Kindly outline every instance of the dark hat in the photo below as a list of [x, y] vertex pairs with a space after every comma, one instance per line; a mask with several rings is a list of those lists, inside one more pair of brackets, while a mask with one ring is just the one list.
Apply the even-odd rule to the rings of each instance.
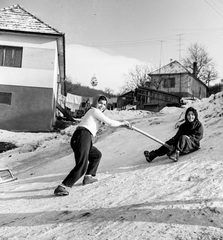
[[106, 97], [106, 96], [100, 94], [98, 95], [97, 95], [93, 98], [93, 102], [91, 106], [96, 108], [97, 106], [97, 104], [101, 99], [106, 100], [107, 103], [108, 101]]

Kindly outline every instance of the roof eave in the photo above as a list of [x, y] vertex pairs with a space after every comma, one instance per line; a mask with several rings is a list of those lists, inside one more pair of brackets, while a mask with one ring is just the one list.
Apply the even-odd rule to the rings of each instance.
[[165, 94], [171, 96], [178, 97], [181, 98], [179, 96], [174, 94], [159, 90], [153, 89], [150, 88], [145, 86], [143, 87], [139, 86], [141, 87], [138, 87], [138, 89], [142, 89], [146, 90], [160, 93]]
[[41, 32], [27, 31], [15, 30], [5, 29], [1, 29], [0, 27], [0, 32], [13, 33], [27, 34], [36, 35], [41, 35], [52, 36], [56, 37], [66, 35], [63, 33], [58, 33], [60, 32], [56, 33], [51, 33]]
[[166, 75], [175, 75], [184, 74], [188, 74], [188, 72], [180, 72], [176, 73], [152, 73], [147, 75], [152, 76]]

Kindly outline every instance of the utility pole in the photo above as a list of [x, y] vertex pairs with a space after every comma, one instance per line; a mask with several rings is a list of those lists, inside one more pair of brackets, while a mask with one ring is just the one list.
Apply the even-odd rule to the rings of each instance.
[[162, 45], [163, 41], [161, 39], [160, 43], [161, 43], [160, 53], [160, 57], [159, 68], [161, 68], [161, 64], [162, 50]]
[[179, 40], [179, 45], [176, 45], [179, 47], [179, 51], [178, 49], [179, 53], [179, 63], [181, 61], [181, 57], [182, 45], [182, 38], [180, 37], [184, 34], [180, 34], [176, 35], [179, 36], [178, 42]]
[[161, 64], [162, 50], [162, 45], [163, 41], [161, 39], [160, 44], [161, 42], [160, 55], [159, 69], [159, 84], [161, 81], [161, 73], [160, 75], [161, 68]]

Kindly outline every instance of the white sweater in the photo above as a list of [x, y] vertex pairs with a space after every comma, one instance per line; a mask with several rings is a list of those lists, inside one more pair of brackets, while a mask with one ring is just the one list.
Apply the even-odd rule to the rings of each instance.
[[118, 127], [122, 125], [123, 124], [119, 121], [113, 120], [105, 116], [99, 109], [95, 108], [91, 108], [91, 109], [87, 111], [79, 125], [79, 126], [84, 127], [90, 131], [93, 136], [96, 136], [96, 134], [100, 127], [102, 123], [104, 123], [109, 126], [114, 127]]

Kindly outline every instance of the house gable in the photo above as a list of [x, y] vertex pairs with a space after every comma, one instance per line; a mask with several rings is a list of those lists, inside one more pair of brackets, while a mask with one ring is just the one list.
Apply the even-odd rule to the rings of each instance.
[[188, 73], [190, 72], [177, 61], [174, 61], [160, 68], [153, 72], [152, 72], [149, 74], [150, 76], [160, 74], [179, 74]]
[[57, 34], [61, 34], [61, 33], [47, 24], [45, 23], [41, 20], [27, 11], [19, 5], [18, 4], [12, 6], [1, 9], [0, 10], [0, 30], [22, 31], [29, 32], [38, 33]]

